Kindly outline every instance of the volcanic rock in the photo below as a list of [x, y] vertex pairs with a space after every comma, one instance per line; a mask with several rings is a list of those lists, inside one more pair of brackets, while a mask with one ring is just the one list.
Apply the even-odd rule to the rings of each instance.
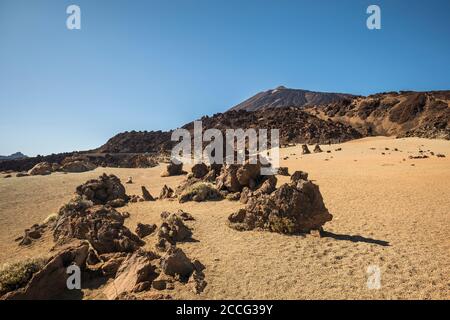
[[52, 170], [52, 166], [50, 163], [46, 162], [43, 162], [36, 164], [33, 168], [28, 171], [28, 174], [31, 175], [47, 175], [51, 174]]
[[167, 275], [174, 276], [178, 276], [187, 280], [194, 270], [194, 267], [192, 263], [182, 250], [180, 248], [172, 247], [161, 257], [161, 268], [163, 272]]
[[191, 170], [194, 178], [200, 179], [204, 177], [209, 171], [207, 166], [203, 163], [194, 164]]
[[76, 160], [71, 162], [67, 162], [58, 169], [64, 172], [78, 173], [83, 172], [94, 170], [97, 166], [87, 161], [81, 160]]
[[125, 192], [125, 187], [121, 183], [119, 178], [114, 175], [108, 175], [104, 174], [97, 179], [89, 180], [85, 183], [81, 185], [76, 188], [76, 193], [82, 197], [83, 199], [92, 201], [95, 204], [106, 204], [110, 201], [117, 199], [123, 199], [124, 201], [128, 201], [128, 197]]
[[136, 228], [135, 233], [141, 238], [143, 238], [149, 235], [155, 231], [157, 227], [155, 224], [146, 224], [138, 223]]
[[146, 186], [141, 186], [141, 187], [143, 198], [146, 201], [155, 201], [155, 199], [153, 197], [145, 187]]
[[240, 210], [229, 217], [229, 225], [238, 230], [246, 230], [259, 229], [288, 234], [308, 232], [311, 230], [320, 229], [326, 222], [331, 220], [332, 216], [328, 211], [325, 206], [320, 192], [318, 186], [310, 181], [301, 180], [288, 184], [284, 184], [270, 195], [263, 195], [250, 198], [245, 208]]
[[279, 167], [278, 170], [278, 175], [289, 176], [289, 174], [288, 167]]
[[171, 162], [166, 166], [165, 170], [161, 173], [161, 177], [165, 177], [181, 175], [186, 174], [186, 172], [182, 170], [183, 166], [183, 163], [177, 164]]
[[106, 286], [103, 292], [108, 299], [115, 299], [122, 294], [127, 293], [139, 292], [150, 288], [152, 281], [159, 275], [156, 271], [157, 267], [157, 260], [158, 256], [153, 253], [140, 250], [138, 250], [124, 260], [118, 270], [114, 281]]
[[291, 176], [291, 182], [298, 182], [300, 180], [308, 180], [308, 174], [307, 172], [299, 171], [295, 171]]
[[167, 199], [172, 198], [172, 197], [174, 193], [173, 189], [172, 189], [166, 185], [164, 185], [160, 193], [159, 198], [160, 199]]
[[309, 154], [311, 153], [307, 145], [305, 144], [303, 144], [302, 147], [302, 154]]
[[123, 225], [124, 221], [124, 217], [113, 208], [100, 205], [92, 206], [92, 202], [81, 200], [75, 200], [62, 207], [59, 212], [59, 216], [53, 233], [54, 239], [58, 244], [69, 242], [73, 239], [83, 239], [88, 240], [99, 254], [114, 252], [130, 252], [134, 251], [139, 247], [144, 244], [140, 238]]
[[26, 172], [20, 172], [16, 174], [16, 177], [25, 177], [30, 175]]
[[165, 213], [163, 212], [161, 215], [163, 222], [160, 227], [158, 231], [158, 238], [163, 239], [167, 241], [171, 244], [175, 244], [176, 242], [180, 242], [188, 240], [191, 238], [192, 234], [191, 230], [184, 224], [183, 220], [179, 215], [175, 214]]
[[319, 153], [323, 152], [322, 149], [321, 149], [319, 144], [316, 144], [314, 149], [313, 152], [315, 153]]
[[52, 256], [41, 270], [35, 273], [25, 286], [14, 291], [8, 293], [1, 298], [5, 300], [47, 300], [55, 298], [67, 291], [67, 267], [73, 264], [77, 265], [83, 271], [89, 251], [89, 243], [80, 241], [75, 241], [61, 248]]

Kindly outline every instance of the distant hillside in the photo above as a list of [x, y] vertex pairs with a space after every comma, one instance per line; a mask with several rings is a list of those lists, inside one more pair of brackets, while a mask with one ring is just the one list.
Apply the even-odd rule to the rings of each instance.
[[[305, 112], [298, 108], [290, 107], [281, 109], [271, 108], [250, 112], [243, 110], [233, 110], [223, 113], [219, 113], [212, 116], [205, 116], [201, 118], [203, 130], [213, 128], [218, 129], [224, 132], [227, 129], [236, 129], [240, 128], [244, 129], [253, 128], [280, 129], [280, 143], [323, 143], [345, 141], [362, 137], [361, 134], [350, 126], [340, 123], [335, 123], [331, 121], [325, 121]], [[171, 132], [153, 131], [148, 132], [144, 131], [139, 132], [133, 131], [121, 133], [111, 138], [101, 147], [92, 151], [100, 153], [169, 153], [176, 142], [171, 142]], [[181, 127], [193, 132], [193, 121]]]
[[[239, 128], [246, 129], [250, 128], [259, 129], [280, 129], [280, 144], [297, 143], [336, 143], [361, 138], [361, 134], [350, 126], [338, 122], [326, 121], [305, 112], [301, 108], [291, 107], [289, 108], [269, 108], [251, 112], [243, 110], [233, 110], [223, 113], [219, 113], [212, 116], [206, 116], [201, 118], [204, 130], [210, 128], [220, 129], [223, 133], [227, 128]], [[193, 131], [193, 122], [182, 127]]]
[[167, 143], [170, 142], [171, 132], [157, 131], [132, 131], [120, 133], [109, 139], [105, 144], [94, 151], [100, 153], [156, 153], [166, 149], [171, 146], [166, 146]]
[[[366, 97], [335, 93], [321, 93], [304, 90], [287, 89], [283, 87], [260, 93], [226, 112], [202, 117], [203, 129], [216, 128], [222, 131], [228, 128], [253, 128], [280, 129], [280, 144], [293, 143], [317, 143], [340, 142], [372, 135], [384, 135], [402, 137], [413, 136], [417, 137], [450, 139], [450, 91], [414, 92], [410, 91], [392, 92], [376, 94]], [[171, 131], [132, 131], [120, 133], [110, 139], [102, 146], [97, 149], [78, 153], [88, 155], [91, 162], [99, 165], [110, 166], [133, 167], [137, 154], [148, 153], [156, 156], [169, 153], [175, 143], [171, 141]], [[75, 154], [69, 153], [28, 158], [19, 152], [8, 157], [20, 157], [15, 160], [0, 158], [0, 171], [7, 170], [23, 171], [28, 170], [38, 162], [45, 161], [60, 163], [65, 157]], [[182, 127], [189, 130], [193, 127], [191, 122]]]
[[8, 156], [1, 156], [0, 154], [0, 161], [11, 160], [21, 159], [28, 158], [27, 156], [20, 152], [16, 152]]
[[239, 104], [229, 110], [238, 110], [255, 111], [268, 108], [301, 107], [315, 105], [319, 105], [345, 101], [350, 101], [357, 97], [350, 94], [317, 92], [298, 89], [289, 89], [282, 86], [275, 89], [261, 92]]
[[442, 91], [420, 92], [405, 91], [401, 92], [393, 92], [376, 94], [366, 97], [359, 97], [354, 99], [350, 102], [344, 102], [332, 103], [325, 105], [307, 108], [306, 111], [323, 119], [345, 123], [357, 129], [365, 135], [382, 135], [402, 137], [416, 136], [416, 137], [450, 139], [450, 91]]

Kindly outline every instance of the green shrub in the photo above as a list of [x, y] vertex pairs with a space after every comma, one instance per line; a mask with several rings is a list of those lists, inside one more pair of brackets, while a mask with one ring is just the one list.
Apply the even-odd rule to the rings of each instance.
[[4, 264], [0, 269], [0, 296], [8, 292], [24, 287], [28, 282], [32, 278], [33, 274], [41, 270], [44, 266], [48, 259], [42, 258], [34, 258], [10, 264]]

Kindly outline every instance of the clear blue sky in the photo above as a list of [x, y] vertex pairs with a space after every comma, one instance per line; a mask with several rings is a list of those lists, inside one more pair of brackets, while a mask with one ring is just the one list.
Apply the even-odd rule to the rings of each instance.
[[[450, 1], [362, 0], [329, 1], [273, 0], [153, 0], [144, 1], [84, 0], [0, 0], [0, 154], [9, 154], [19, 150], [30, 155], [95, 148], [118, 132], [129, 130], [153, 130], [174, 128], [203, 115], [223, 111], [260, 91], [282, 85], [293, 88], [362, 94], [401, 89], [420, 90], [450, 89]], [[382, 30], [372, 32], [366, 28], [366, 8], [371, 4], [378, 4], [382, 11]], [[71, 4], [80, 5], [82, 13], [82, 29], [71, 31], [66, 28], [66, 7]]]

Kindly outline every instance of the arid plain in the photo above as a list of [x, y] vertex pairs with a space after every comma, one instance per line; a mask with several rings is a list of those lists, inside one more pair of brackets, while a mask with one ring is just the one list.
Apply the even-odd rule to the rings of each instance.
[[[325, 153], [301, 155], [301, 145], [281, 149], [281, 165], [289, 167], [289, 173], [300, 169], [309, 173], [309, 178], [319, 185], [325, 203], [334, 219], [323, 226], [326, 233], [322, 238], [300, 235], [294, 236], [258, 231], [239, 232], [227, 226], [227, 217], [243, 205], [229, 200], [181, 203], [167, 200], [133, 203], [119, 209], [131, 213], [125, 224], [133, 230], [138, 222], [160, 224], [160, 212], [183, 210], [190, 213], [197, 220], [187, 223], [192, 228], [194, 241], [178, 244], [190, 257], [199, 259], [205, 266], [206, 289], [198, 296], [181, 284], [166, 292], [174, 298], [201, 299], [450, 299], [450, 141], [415, 138], [403, 138], [371, 137], [338, 144], [321, 146]], [[130, 175], [135, 183], [125, 185], [128, 194], [140, 194], [142, 184], [154, 195], [158, 195], [164, 183], [175, 188], [185, 177], [160, 177], [161, 166], [145, 169], [100, 168], [84, 173], [56, 173], [46, 176], [0, 178], [0, 264], [46, 254], [53, 245], [50, 233], [28, 247], [20, 247], [14, 240], [33, 224], [42, 222], [48, 215], [54, 213], [71, 198], [76, 187], [91, 178], [95, 178], [104, 172], [116, 175], [124, 182]], [[374, 265], [381, 269], [381, 289], [369, 290], [367, 286], [367, 268]], [[410, 159], [409, 156], [419, 155], [419, 151], [446, 154], [443, 158]], [[104, 299], [101, 288], [83, 290], [85, 298]], [[288, 181], [289, 177], [278, 176], [278, 184]], [[152, 238], [148, 237], [146, 246], [151, 246]]]

